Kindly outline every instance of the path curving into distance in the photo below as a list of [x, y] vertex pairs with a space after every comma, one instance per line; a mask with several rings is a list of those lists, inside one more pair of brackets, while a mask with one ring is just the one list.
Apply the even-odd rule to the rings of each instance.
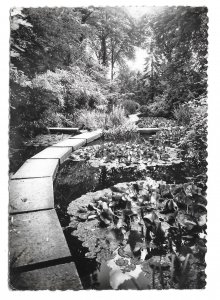
[[70, 252], [54, 207], [54, 199], [53, 182], [59, 167], [69, 156], [72, 152], [85, 145], [102, 136], [102, 129], [90, 132], [86, 132], [69, 138], [45, 149], [26, 161], [21, 167], [11, 178], [9, 182], [9, 248], [10, 270], [10, 285], [11, 289], [27, 290], [79, 290], [83, 288], [74, 262]]

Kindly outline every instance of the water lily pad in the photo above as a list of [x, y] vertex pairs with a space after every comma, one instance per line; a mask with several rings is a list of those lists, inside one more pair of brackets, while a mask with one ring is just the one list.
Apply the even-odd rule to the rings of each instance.
[[121, 258], [120, 258], [115, 261], [116, 265], [121, 266], [119, 267], [126, 266], [129, 264], [128, 260]]
[[[120, 183], [111, 188], [87, 194], [77, 199], [70, 204], [68, 211], [71, 215], [70, 227], [72, 226], [74, 230], [72, 234], [82, 241], [82, 246], [89, 250], [85, 256], [98, 262], [103, 262], [107, 263], [116, 257], [113, 264], [120, 270], [121, 274], [129, 274], [135, 271], [137, 267], [141, 268], [145, 275], [148, 282], [153, 283], [153, 272], [160, 273], [161, 267], [164, 272], [170, 270], [171, 260], [168, 253], [176, 253], [180, 260], [186, 257], [182, 251], [180, 245], [189, 243], [193, 244], [195, 237], [199, 240], [199, 234], [203, 232], [206, 219], [206, 215], [203, 210], [202, 215], [198, 210], [194, 216], [192, 210], [190, 215], [184, 209], [186, 202], [186, 196], [181, 184], [177, 188], [173, 185], [167, 185], [163, 182], [157, 182], [148, 177], [144, 180], [135, 182]], [[195, 241], [196, 245], [194, 251], [191, 250], [191, 255], [204, 255], [206, 250], [206, 246]], [[137, 200], [143, 196], [149, 195], [148, 199], [154, 198], [155, 205], [146, 200], [146, 198], [142, 201]], [[161, 286], [159, 277], [155, 273], [154, 284]], [[176, 204], [176, 197], [184, 201], [184, 205]], [[191, 198], [193, 199], [196, 194], [193, 191]], [[83, 219], [86, 215], [88, 219]], [[102, 223], [106, 223], [104, 227]], [[161, 252], [161, 256], [157, 255]]]
[[123, 273], [124, 272], [130, 272], [135, 270], [136, 269], [136, 265], [134, 264], [130, 264], [121, 269]]

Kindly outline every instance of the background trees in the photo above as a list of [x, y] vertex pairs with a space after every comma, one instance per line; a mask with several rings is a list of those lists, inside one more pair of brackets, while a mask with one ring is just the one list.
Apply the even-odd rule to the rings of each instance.
[[[157, 88], [153, 87], [154, 94], [162, 84], [162, 90], [159, 94], [166, 95], [166, 100], [172, 105], [186, 102], [206, 93], [207, 83], [207, 31], [207, 8], [203, 7], [168, 7], [150, 16], [144, 16], [141, 22], [143, 27], [148, 29], [148, 33], [151, 37], [150, 51], [150, 55], [147, 59], [147, 67], [145, 70], [145, 77], [151, 79], [154, 74], [159, 74], [159, 82], [153, 81]], [[164, 58], [163, 63], [159, 65], [158, 61], [161, 61], [161, 57]], [[149, 87], [152, 91], [152, 83]], [[152, 99], [155, 96], [151, 94]]]
[[90, 27], [90, 32], [92, 35], [92, 39], [89, 40], [92, 49], [94, 49], [95, 54], [99, 62], [104, 66], [110, 66], [111, 72], [111, 80], [113, 80], [114, 74], [114, 69], [116, 64], [121, 65], [125, 64], [125, 59], [130, 59], [134, 58], [135, 50], [134, 46], [138, 44], [136, 36], [136, 28], [134, 20], [126, 13], [124, 9], [120, 8], [110, 8], [94, 8], [90, 13], [86, 20], [86, 24]]
[[[101, 8], [90, 7], [86, 8], [35, 8], [15, 9], [11, 10], [11, 40], [10, 44], [11, 64], [10, 88], [11, 124], [12, 130], [18, 130], [21, 135], [29, 135], [36, 134], [41, 128], [51, 124], [62, 126], [73, 125], [75, 117], [80, 109], [93, 109], [100, 106], [109, 107], [113, 104], [120, 103], [124, 100], [134, 100], [143, 105], [147, 105], [147, 110], [152, 111], [154, 115], [160, 114], [168, 116], [172, 115], [173, 108], [180, 104], [206, 94], [207, 80], [206, 76], [207, 64], [207, 9], [203, 7], [168, 7], [154, 10], [153, 14], [147, 14], [138, 20], [133, 18], [126, 9], [107, 7]], [[146, 60], [144, 72], [131, 71], [126, 64], [128, 60], [135, 57], [135, 47], [142, 47], [146, 52]], [[34, 121], [28, 112], [30, 108], [34, 110]]]

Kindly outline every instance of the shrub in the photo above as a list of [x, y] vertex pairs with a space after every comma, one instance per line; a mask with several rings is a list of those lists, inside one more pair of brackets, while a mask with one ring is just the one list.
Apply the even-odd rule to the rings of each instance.
[[170, 117], [171, 113], [170, 112], [171, 108], [170, 104], [166, 101], [165, 97], [154, 97], [155, 101], [152, 103], [147, 104], [149, 105], [142, 105], [140, 108], [141, 115], [139, 116], [148, 117]]
[[52, 93], [41, 88], [35, 88], [28, 86], [22, 86], [15, 82], [10, 82], [10, 126], [15, 128], [21, 136], [30, 137], [35, 135], [45, 130], [48, 111], [55, 111], [57, 104], [56, 99]]
[[184, 104], [185, 110], [190, 110], [191, 114], [190, 121], [186, 121], [189, 123], [183, 126], [179, 126], [175, 128], [170, 127], [166, 131], [162, 131], [156, 134], [158, 139], [163, 142], [164, 138], [176, 144], [182, 150], [181, 152], [182, 158], [185, 162], [183, 167], [184, 172], [186, 172], [187, 176], [194, 178], [194, 180], [203, 182], [204, 185], [207, 179], [206, 175], [207, 169], [207, 110], [207, 103], [206, 99], [200, 99], [191, 101], [186, 104]]
[[207, 160], [207, 103], [206, 99], [200, 99], [199, 101], [197, 100], [191, 101], [187, 104], [185, 104], [192, 112], [189, 124], [186, 129], [185, 135], [181, 141], [180, 139], [180, 147], [186, 151], [186, 157], [189, 161], [191, 163], [196, 165], [197, 170], [204, 174], [206, 173]]
[[193, 112], [192, 108], [188, 105], [186, 104], [184, 104], [180, 106], [179, 107], [174, 109], [173, 114], [174, 117], [177, 121], [179, 125], [187, 125], [189, 124], [192, 117]]
[[69, 67], [68, 70], [64, 70], [56, 69], [55, 72], [49, 71], [43, 74], [36, 75], [36, 76], [32, 81], [33, 87], [40, 87], [44, 89], [52, 92], [56, 96], [59, 101], [65, 112], [74, 113], [75, 109], [78, 109], [86, 107], [89, 108], [95, 108], [96, 105], [107, 104], [106, 98], [99, 84], [78, 67]]
[[155, 96], [155, 100], [157, 100], [148, 106], [149, 111], [149, 115], [147, 116], [158, 117], [170, 117], [171, 113], [170, 112], [170, 108], [171, 108], [169, 103], [163, 98], [156, 99], [156, 97]]
[[141, 116], [145, 117], [146, 115], [146, 117], [149, 116], [150, 111], [148, 105], [142, 105], [140, 108]]
[[136, 113], [136, 112], [140, 106], [138, 103], [132, 100], [125, 100], [122, 102], [122, 106], [124, 107], [126, 113], [128, 114], [132, 114]]
[[70, 114], [68, 115], [63, 115], [62, 113], [50, 111], [46, 111], [42, 117], [43, 117], [45, 121], [44, 124], [49, 127], [76, 127], [76, 123], [74, 122], [75, 118], [74, 116]]

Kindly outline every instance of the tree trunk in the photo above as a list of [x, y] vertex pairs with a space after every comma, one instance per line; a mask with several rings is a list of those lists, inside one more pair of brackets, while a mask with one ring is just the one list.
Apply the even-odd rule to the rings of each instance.
[[101, 45], [102, 61], [102, 65], [105, 66], [107, 65], [107, 59], [106, 44], [106, 38], [103, 36], [101, 40]]
[[114, 52], [112, 47], [111, 56], [111, 81], [113, 81], [113, 80], [114, 72], [113, 74], [114, 68]]

